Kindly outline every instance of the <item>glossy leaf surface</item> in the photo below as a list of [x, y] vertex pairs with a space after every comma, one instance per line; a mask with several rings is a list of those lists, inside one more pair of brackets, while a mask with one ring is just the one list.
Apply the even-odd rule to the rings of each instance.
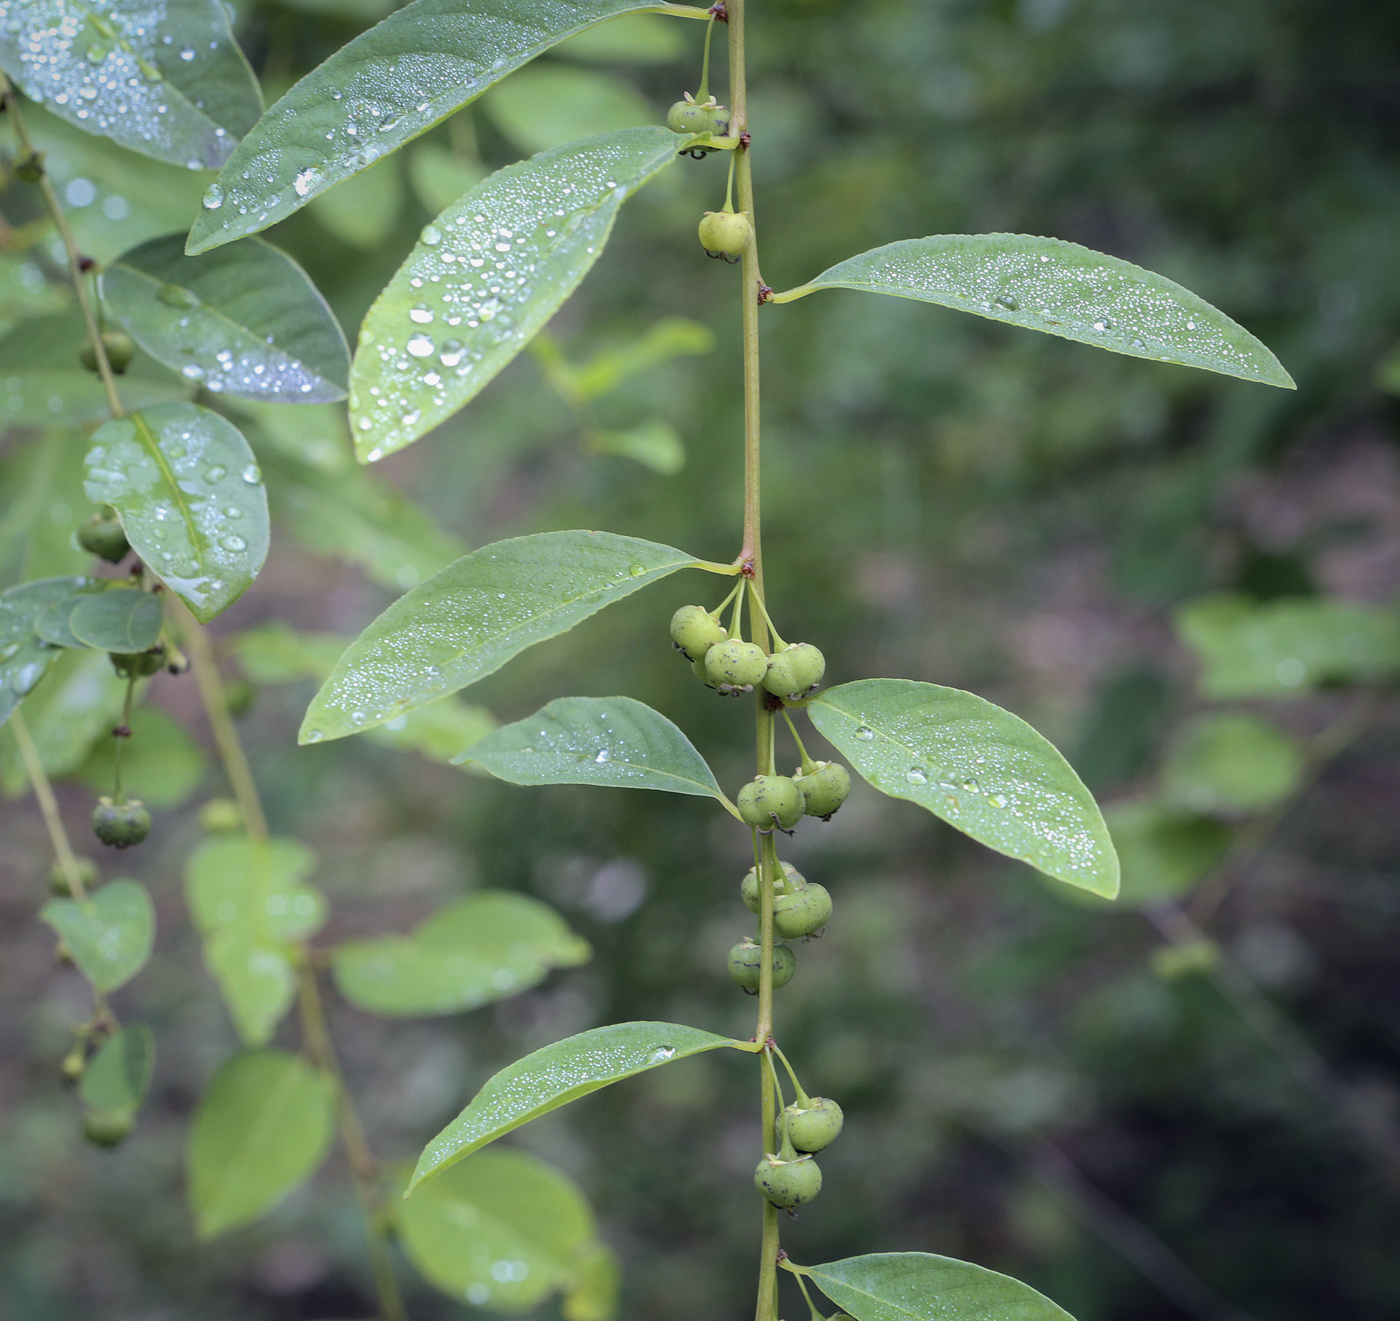
[[505, 892], [481, 891], [436, 912], [410, 935], [349, 942], [336, 948], [332, 963], [336, 984], [346, 999], [364, 1010], [391, 1016], [422, 1016], [461, 1012], [520, 992], [540, 982], [552, 968], [577, 966], [590, 957], [589, 945], [571, 932], [556, 911], [527, 896]]
[[0, 66], [28, 95], [80, 129], [105, 136], [141, 154], [194, 169], [218, 168], [228, 157], [239, 137], [257, 121], [262, 108], [258, 86], [229, 29], [229, 13], [218, 0], [166, 0], [156, 9], [138, 0], [118, 0], [104, 5], [85, 0], [26, 0], [11, 7], [0, 24]]
[[202, 622], [209, 620], [238, 598], [252, 582], [266, 557], [269, 538], [267, 502], [259, 468], [243, 435], [219, 414], [193, 404], [179, 403], [156, 406], [106, 423], [94, 433], [87, 459], [86, 493], [95, 503], [115, 506], [132, 547]]
[[202, 1098], [192, 1124], [186, 1158], [188, 1196], [200, 1237], [208, 1238], [248, 1222], [265, 1213], [315, 1171], [324, 1157], [332, 1135], [333, 1111], [330, 1084], [300, 1056], [268, 1050], [235, 1055], [218, 1070]]
[[85, 1105], [94, 1109], [112, 1111], [133, 1111], [140, 1106], [149, 1088], [154, 1068], [155, 1040], [150, 1028], [135, 1022], [119, 1030], [107, 1040], [89, 1062], [81, 1080], [80, 1095]]
[[1067, 1312], [1034, 1289], [1014, 1279], [973, 1264], [932, 1254], [911, 1252], [867, 1255], [803, 1269], [802, 1273], [843, 1310], [858, 1321], [1074, 1321]]
[[325, 301], [300, 266], [284, 252], [259, 239], [248, 239], [194, 258], [184, 255], [182, 233], [153, 239], [123, 254], [102, 276], [103, 301], [123, 327], [151, 356], [212, 392], [246, 399], [306, 403], [335, 401], [345, 397], [350, 357], [343, 333]]
[[151, 955], [155, 932], [155, 914], [146, 887], [133, 880], [114, 880], [89, 893], [86, 899], [52, 899], [41, 908], [40, 917], [66, 941], [77, 967], [99, 991], [110, 992], [125, 984], [141, 970]]
[[351, 371], [350, 408], [357, 455], [372, 462], [409, 444], [466, 404], [511, 360], [557, 311], [601, 254], [623, 201], [677, 158], [677, 136], [662, 127], [643, 127], [619, 131], [557, 148], [496, 172], [424, 228], [418, 243], [365, 317]]
[[1109, 834], [1093, 798], [1061, 754], [1024, 720], [972, 694], [936, 685], [900, 679], [871, 679], [840, 685], [819, 694], [807, 709], [816, 728], [839, 749], [852, 767], [881, 792], [919, 804], [974, 839], [1069, 884], [1110, 898], [1117, 892], [1120, 872]]
[[750, 1045], [695, 1028], [670, 1023], [642, 1021], [595, 1028], [532, 1052], [490, 1077], [463, 1112], [426, 1146], [409, 1185], [409, 1192], [474, 1151], [510, 1131], [569, 1102], [622, 1079], [697, 1053], [724, 1047], [750, 1050]]
[[824, 288], [846, 288], [926, 301], [1132, 356], [1194, 367], [1284, 388], [1295, 388], [1291, 378], [1267, 347], [1227, 316], [1175, 282], [1127, 262], [1063, 240], [1016, 234], [935, 236], [892, 243], [841, 262], [804, 285], [775, 296], [773, 302], [788, 302]]
[[569, 531], [538, 534], [495, 543], [464, 557], [405, 595], [375, 620], [350, 646], [310, 705], [299, 734], [301, 744], [342, 737], [377, 725], [491, 674], [526, 647], [560, 634], [610, 604], [697, 561], [674, 548], [607, 532]]
[[281, 98], [239, 146], [204, 199], [205, 209], [190, 234], [189, 251], [197, 252], [265, 228], [412, 139], [551, 46], [608, 18], [638, 12], [679, 12], [695, 18], [706, 18], [706, 10], [640, 0], [475, 0], [468, 8], [458, 0], [415, 0], [340, 49]]
[[711, 770], [683, 732], [669, 719], [634, 698], [558, 698], [532, 716], [491, 732], [454, 760], [472, 762], [498, 778], [520, 785], [577, 784], [648, 789], [719, 798], [721, 792]]
[[131, 654], [150, 650], [159, 638], [163, 620], [162, 603], [155, 594], [132, 589], [120, 589], [80, 597], [68, 616], [68, 628], [80, 644], [109, 652]]
[[99, 589], [97, 580], [74, 576], [42, 578], [0, 591], [0, 724], [7, 719], [21, 700], [30, 693], [61, 654], [61, 648], [41, 639], [36, 630], [38, 618], [50, 607], [68, 600], [78, 591]]

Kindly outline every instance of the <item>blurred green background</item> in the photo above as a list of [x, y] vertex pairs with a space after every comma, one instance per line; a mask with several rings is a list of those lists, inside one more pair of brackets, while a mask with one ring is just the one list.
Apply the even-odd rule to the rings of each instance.
[[[834, 894], [837, 915], [778, 1001], [779, 1038], [809, 1087], [846, 1107], [846, 1136], [824, 1156], [825, 1194], [784, 1230], [787, 1250], [808, 1263], [875, 1250], [942, 1251], [1028, 1279], [1084, 1321], [1380, 1321], [1400, 1314], [1400, 878], [1400, 723], [1388, 683], [1400, 667], [1391, 606], [1400, 580], [1395, 339], [1400, 331], [1400, 9], [1374, 0], [865, 0], [751, 0], [752, 119], [764, 277], [780, 290], [859, 250], [923, 233], [1017, 231], [1074, 239], [1176, 278], [1264, 338], [1299, 382], [1294, 394], [1117, 356], [908, 302], [837, 292], [764, 312], [765, 542], [770, 600], [785, 635], [823, 647], [830, 681], [885, 674], [963, 686], [1019, 712], [1060, 745], [1115, 813], [1131, 896], [1116, 908], [1080, 904], [910, 807], [859, 787], [832, 824], [805, 826], [784, 855]], [[267, 678], [236, 635], [273, 620], [307, 633], [354, 634], [402, 590], [472, 545], [552, 527], [608, 528], [728, 560], [738, 546], [741, 412], [734, 271], [704, 258], [693, 224], [723, 199], [723, 160], [676, 167], [625, 209], [612, 245], [535, 356], [527, 354], [441, 431], [359, 477], [334, 409], [270, 409], [254, 420], [278, 522], [271, 558], [254, 589], [214, 626], [235, 677]], [[595, 1024], [654, 1017], [749, 1036], [753, 1008], [724, 975], [724, 952], [749, 926], [737, 888], [748, 839], [704, 801], [582, 789], [520, 790], [366, 739], [298, 749], [292, 737], [313, 681], [262, 683], [240, 724], [276, 830], [312, 844], [333, 915], [321, 942], [408, 929], [434, 907], [479, 885], [521, 890], [558, 906], [596, 958], [488, 1011], [403, 1024], [336, 1005], [331, 1026], [378, 1153], [409, 1160], [493, 1070], [531, 1048]], [[24, 1321], [348, 1318], [371, 1312], [358, 1216], [341, 1158], [258, 1224], [199, 1245], [182, 1201], [181, 1154], [192, 1105], [236, 1037], [203, 967], [179, 891], [201, 801], [222, 791], [189, 677], [152, 683], [149, 743], [177, 756], [149, 844], [103, 869], [142, 878], [158, 898], [158, 957], [117, 1002], [157, 1030], [156, 1086], [133, 1139], [111, 1155], [84, 1146], [56, 1071], [85, 994], [34, 917], [50, 857], [32, 797], [1, 801], [0, 1300]], [[579, 1179], [626, 1268], [621, 1317], [692, 1321], [749, 1314], [757, 1257], [757, 1083], [745, 1061], [704, 1056], [603, 1092], [513, 1136]], [[308, 268], [350, 333], [428, 219], [485, 172], [552, 143], [659, 116], [697, 77], [700, 25], [655, 21], [598, 29], [270, 232]], [[671, 578], [482, 682], [470, 699], [509, 721], [562, 694], [633, 694], [679, 721], [731, 789], [746, 774], [749, 711], [698, 687], [667, 645], [665, 620], [698, 586]], [[129, 156], [32, 114], [83, 245], [100, 259], [190, 222], [207, 179]], [[0, 584], [83, 566], [67, 540], [81, 515], [81, 429], [16, 427], [0, 446]], [[391, 7], [376, 0], [268, 0], [239, 5], [239, 35], [271, 98]], [[0, 192], [0, 319], [11, 326], [68, 304], [33, 198], [14, 182]], [[673, 317], [654, 359], [578, 416], [543, 384], [545, 363], [627, 348]], [[1369, 628], [1360, 650], [1289, 681], [1298, 646], [1243, 642], [1210, 612], [1220, 591], [1239, 616], [1302, 630], [1317, 649]], [[86, 751], [110, 717], [91, 705], [71, 720], [62, 803], [80, 837], [105, 753]], [[469, 1310], [415, 1284], [413, 1316], [432, 1321]], [[1252, 645], [1264, 677], [1220, 677]], [[23, 792], [8, 742], [0, 751], [7, 793]]]

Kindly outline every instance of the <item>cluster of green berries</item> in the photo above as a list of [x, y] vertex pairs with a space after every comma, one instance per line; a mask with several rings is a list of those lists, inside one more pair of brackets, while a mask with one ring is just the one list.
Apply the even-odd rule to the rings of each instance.
[[[781, 863], [775, 886], [774, 907], [774, 933], [781, 940], [795, 940], [810, 936], [821, 930], [830, 919], [833, 909], [831, 897], [825, 887], [807, 881], [791, 864]], [[751, 938], [746, 938], [730, 950], [727, 967], [732, 980], [747, 992], [757, 992], [762, 961], [761, 946]], [[788, 945], [774, 943], [772, 959], [772, 984], [776, 990], [791, 981], [796, 969], [796, 956]], [[757, 868], [751, 868], [740, 883], [741, 898], [748, 909], [757, 915], [761, 907], [760, 883]]]
[[715, 614], [696, 604], [680, 607], [672, 617], [670, 632], [675, 648], [690, 660], [699, 681], [728, 695], [751, 691], [757, 685], [780, 698], [799, 698], [820, 682], [825, 670], [825, 658], [816, 647], [806, 643], [787, 646], [769, 656], [758, 644], [732, 637]]
[[822, 1174], [814, 1156], [838, 1137], [845, 1122], [841, 1108], [833, 1099], [800, 1095], [798, 1100], [784, 1109], [777, 1125], [782, 1133], [777, 1153], [765, 1154], [756, 1167], [754, 1175], [755, 1186], [765, 1199], [778, 1207], [791, 1210], [814, 1199], [822, 1188]]

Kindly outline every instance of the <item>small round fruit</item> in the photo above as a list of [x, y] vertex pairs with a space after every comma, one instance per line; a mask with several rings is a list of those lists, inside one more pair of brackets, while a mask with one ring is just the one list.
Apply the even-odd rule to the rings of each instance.
[[747, 688], [761, 681], [767, 668], [767, 656], [757, 644], [730, 638], [710, 647], [705, 654], [704, 661], [707, 678], [712, 685], [736, 688]]
[[92, 815], [93, 830], [102, 843], [119, 848], [125, 848], [139, 843], [147, 837], [151, 824], [150, 813], [140, 800], [132, 799], [119, 803], [114, 802], [111, 798], [104, 796], [99, 798]]
[[78, 544], [88, 552], [112, 563], [120, 562], [130, 551], [130, 546], [121, 523], [114, 513], [98, 512], [80, 526], [77, 535]]
[[774, 896], [774, 931], [784, 939], [794, 939], [810, 935], [826, 925], [832, 914], [832, 901], [827, 890], [819, 884], [809, 884], [798, 893]]
[[70, 1085], [78, 1083], [83, 1077], [86, 1067], [84, 1048], [79, 1043], [63, 1059], [60, 1066], [60, 1074], [63, 1081]]
[[827, 819], [845, 802], [850, 790], [850, 776], [845, 767], [838, 763], [816, 762], [812, 772], [798, 778], [797, 783], [805, 802], [805, 814]]
[[698, 102], [687, 92], [683, 100], [672, 104], [667, 115], [667, 127], [677, 134], [695, 135], [708, 132], [716, 136], [724, 136], [728, 129], [729, 114], [726, 108], [717, 104], [715, 97], [711, 96], [705, 102]]
[[[728, 968], [731, 978], [744, 989], [750, 991], [758, 991], [762, 959], [761, 947], [748, 938], [731, 948], [728, 958]], [[796, 960], [792, 950], [784, 945], [774, 945], [772, 959], [772, 984], [775, 989], [785, 986], [795, 974]]]
[[804, 1154], [789, 1162], [770, 1155], [764, 1157], [755, 1169], [754, 1182], [758, 1190], [770, 1203], [781, 1208], [790, 1209], [813, 1200], [821, 1190], [822, 1182], [821, 1171], [811, 1155]]
[[747, 214], [742, 212], [722, 211], [705, 213], [699, 225], [699, 238], [706, 252], [715, 256], [740, 257], [752, 241], [752, 224]]
[[167, 657], [167, 648], [162, 642], [155, 647], [145, 652], [135, 653], [109, 653], [109, 658], [117, 674], [126, 677], [144, 678], [156, 674], [164, 667]]
[[698, 604], [680, 607], [673, 615], [670, 626], [670, 634], [674, 643], [688, 659], [694, 662], [702, 659], [714, 645], [727, 641], [728, 632], [717, 619]]
[[[741, 882], [741, 897], [746, 907], [755, 914], [759, 913], [761, 905], [760, 883], [756, 867], [750, 869]], [[789, 891], [803, 890], [808, 884], [804, 877], [789, 863], [783, 862], [780, 865], [786, 877], [786, 883]]]
[[825, 670], [825, 660], [820, 650], [810, 644], [800, 642], [774, 654], [769, 658], [767, 671], [762, 681], [764, 687], [775, 695], [786, 698], [795, 698], [807, 692], [821, 680]]
[[788, 1106], [784, 1112], [787, 1134], [796, 1150], [807, 1152], [817, 1152], [828, 1146], [841, 1132], [844, 1120], [841, 1108], [834, 1100], [821, 1097], [812, 1097], [808, 1108], [800, 1108], [795, 1104]]
[[[135, 350], [135, 346], [131, 338], [122, 332], [104, 331], [101, 337], [110, 368], [115, 375], [123, 375], [129, 365]], [[85, 369], [95, 374], [100, 371], [96, 353], [92, 344], [88, 342], [80, 351], [80, 362]]]
[[[73, 891], [68, 876], [60, 863], [56, 860], [51, 866], [47, 879], [48, 890], [54, 895], [60, 897], [72, 897]], [[98, 867], [95, 861], [86, 857], [76, 857], [75, 861], [79, 880], [85, 889], [92, 887], [96, 882], [98, 875]]]
[[87, 1141], [98, 1147], [109, 1148], [117, 1146], [128, 1136], [134, 1125], [134, 1115], [130, 1109], [104, 1109], [86, 1111], [83, 1120], [83, 1134]]
[[784, 776], [760, 776], [744, 786], [739, 794], [737, 804], [741, 819], [751, 825], [770, 831], [775, 825], [785, 830], [795, 826], [804, 813], [805, 800], [795, 781]]
[[198, 816], [199, 827], [207, 834], [222, 834], [235, 832], [242, 829], [243, 819], [238, 805], [234, 800], [225, 798], [216, 798], [208, 801], [201, 807]]

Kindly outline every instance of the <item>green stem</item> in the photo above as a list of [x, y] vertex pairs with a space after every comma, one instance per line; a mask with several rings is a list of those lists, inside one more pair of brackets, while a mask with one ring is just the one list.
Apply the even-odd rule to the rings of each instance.
[[758, 612], [772, 635], [778, 651], [786, 650], [788, 645], [780, 636], [767, 610], [764, 601], [751, 581], [749, 585], [752, 608]]
[[9, 726], [14, 734], [26, 774], [33, 788], [56, 858], [73, 897], [84, 902], [88, 896], [61, 815], [52, 787], [21, 709], [16, 709], [10, 717]]
[[716, 24], [716, 20], [712, 17], [708, 23], [704, 41], [701, 78], [695, 98], [696, 103], [702, 103], [709, 99], [709, 78], [711, 42]]
[[796, 1280], [810, 1311], [812, 1321], [826, 1321], [815, 1305], [813, 1301], [801, 1274], [793, 1272], [793, 1276]]
[[802, 1109], [810, 1108], [810, 1098], [803, 1088], [787, 1058], [781, 1050], [775, 1043], [772, 1049], [782, 1063], [791, 1080], [795, 1092], [796, 1104]]
[[743, 609], [746, 594], [740, 590], [733, 596], [734, 603], [728, 630], [730, 638], [737, 639], [741, 637], [741, 633]]
[[804, 745], [786, 708], [784, 708], [782, 714], [792, 737], [799, 751], [803, 775], [811, 774], [815, 767]]
[[133, 674], [128, 676], [120, 729], [114, 732], [115, 741], [114, 752], [114, 799], [118, 804], [126, 801], [122, 784], [122, 757], [125, 741], [130, 735], [130, 724], [132, 713], [136, 676]]

